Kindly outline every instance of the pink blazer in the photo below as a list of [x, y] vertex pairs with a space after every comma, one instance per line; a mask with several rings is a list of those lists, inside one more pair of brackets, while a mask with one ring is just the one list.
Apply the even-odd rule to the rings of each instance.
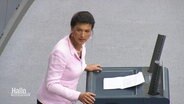
[[38, 94], [38, 100], [44, 104], [73, 104], [77, 101], [80, 94], [80, 92], [76, 90], [78, 82], [80, 76], [84, 70], [86, 66], [85, 59], [86, 49], [84, 45], [83, 46], [82, 55], [81, 60], [79, 57], [69, 38], [69, 36], [66, 36], [57, 43], [50, 55], [48, 64], [48, 68], [47, 73], [39, 89]]

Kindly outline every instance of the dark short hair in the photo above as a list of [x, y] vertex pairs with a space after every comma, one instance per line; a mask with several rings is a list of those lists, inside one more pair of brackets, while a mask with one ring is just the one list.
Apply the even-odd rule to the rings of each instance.
[[92, 29], [93, 29], [95, 22], [93, 15], [89, 12], [87, 11], [79, 11], [81, 12], [76, 12], [78, 13], [74, 14], [71, 20], [71, 23], [70, 24], [72, 29], [77, 23], [84, 23], [91, 24], [92, 25]]

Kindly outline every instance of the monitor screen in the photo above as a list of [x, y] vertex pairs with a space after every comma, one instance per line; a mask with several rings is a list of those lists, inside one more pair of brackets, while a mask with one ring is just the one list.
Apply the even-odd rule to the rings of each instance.
[[158, 34], [157, 40], [155, 46], [152, 57], [150, 65], [148, 72], [152, 73], [154, 69], [156, 66], [155, 65], [155, 61], [159, 61], [161, 56], [162, 51], [164, 44], [166, 36], [164, 35], [162, 35]]
[[152, 58], [148, 72], [152, 73], [151, 81], [150, 84], [148, 94], [153, 95], [157, 95], [159, 94], [158, 89], [160, 77], [161, 74], [160, 74], [163, 69], [161, 63], [160, 64], [160, 59], [161, 55], [165, 40], [166, 36], [158, 34], [157, 40], [156, 43], [153, 54]]

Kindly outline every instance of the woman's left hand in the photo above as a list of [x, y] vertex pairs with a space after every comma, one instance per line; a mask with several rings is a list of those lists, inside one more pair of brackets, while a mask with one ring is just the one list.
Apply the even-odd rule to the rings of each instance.
[[102, 69], [100, 64], [91, 64], [87, 65], [88, 66], [84, 69], [87, 71], [95, 71], [100, 72]]

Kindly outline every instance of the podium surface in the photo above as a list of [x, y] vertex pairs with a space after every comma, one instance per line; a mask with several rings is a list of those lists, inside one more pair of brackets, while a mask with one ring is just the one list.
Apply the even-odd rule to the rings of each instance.
[[[97, 73], [98, 72], [87, 72], [87, 78], [86, 87], [86, 91], [88, 91], [92, 92], [96, 94], [96, 99], [95, 104], [168, 104], [170, 103], [169, 98], [169, 81], [168, 70], [167, 68], [163, 68], [160, 75], [159, 86], [158, 90], [159, 94], [153, 96], [148, 94], [149, 87], [151, 79], [151, 73], [147, 72], [148, 68], [149, 67], [103, 67], [101, 72]], [[103, 89], [103, 79], [106, 78], [131, 75], [139, 72], [143, 72], [143, 74], [145, 81], [143, 84], [129, 88], [123, 89]]]

